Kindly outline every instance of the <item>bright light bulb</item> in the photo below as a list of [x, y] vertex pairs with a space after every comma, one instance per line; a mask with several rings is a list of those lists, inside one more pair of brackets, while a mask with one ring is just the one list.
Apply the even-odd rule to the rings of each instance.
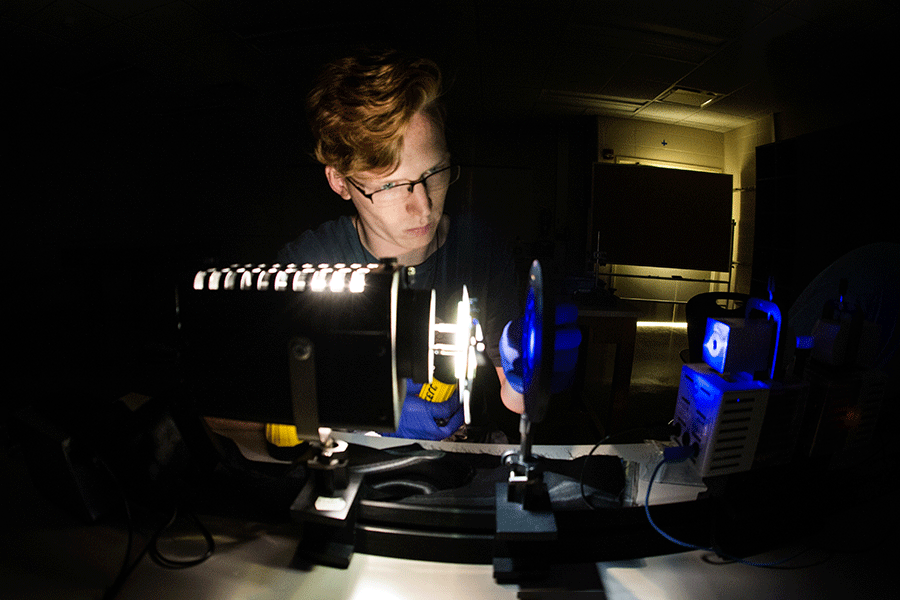
[[356, 269], [351, 273], [349, 284], [349, 291], [353, 293], [362, 293], [365, 288], [365, 276], [366, 270], [360, 269]]
[[469, 312], [469, 299], [466, 287], [464, 285], [462, 295], [462, 300], [458, 303], [457, 320], [457, 324], [454, 342], [455, 344], [456, 354], [454, 358], [455, 372], [456, 379], [462, 379], [466, 377], [468, 357], [467, 349], [471, 322], [471, 316]]
[[343, 269], [339, 269], [333, 273], [330, 279], [330, 283], [329, 287], [332, 292], [341, 292], [345, 289], [346, 279], [347, 270]]

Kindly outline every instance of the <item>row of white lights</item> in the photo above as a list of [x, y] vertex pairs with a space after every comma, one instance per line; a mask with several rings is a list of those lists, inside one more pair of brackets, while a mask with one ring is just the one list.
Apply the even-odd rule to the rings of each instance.
[[342, 292], [346, 290], [352, 293], [361, 293], [365, 287], [365, 275], [380, 265], [376, 264], [322, 264], [316, 267], [309, 263], [298, 266], [294, 264], [287, 265], [283, 268], [279, 265], [249, 265], [239, 266], [235, 265], [222, 269], [209, 269], [197, 272], [194, 278], [193, 289], [226, 290], [268, 290], [301, 292], [307, 290], [318, 292], [329, 290], [333, 292]]

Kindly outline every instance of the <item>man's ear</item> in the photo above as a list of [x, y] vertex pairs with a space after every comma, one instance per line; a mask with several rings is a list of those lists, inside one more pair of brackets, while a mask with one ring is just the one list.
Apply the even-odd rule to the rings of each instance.
[[347, 182], [332, 166], [325, 166], [325, 172], [326, 178], [332, 190], [345, 200], [350, 200], [351, 198]]

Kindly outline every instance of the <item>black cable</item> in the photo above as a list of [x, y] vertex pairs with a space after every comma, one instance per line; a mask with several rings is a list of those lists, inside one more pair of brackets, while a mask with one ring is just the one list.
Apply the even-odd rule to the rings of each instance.
[[173, 509], [172, 514], [168, 521], [156, 529], [149, 544], [145, 546], [135, 560], [131, 562], [131, 556], [134, 547], [135, 527], [130, 503], [128, 497], [113, 470], [101, 459], [97, 459], [98, 464], [107, 472], [122, 501], [124, 515], [127, 533], [127, 542], [121, 565], [115, 579], [104, 592], [102, 600], [114, 600], [121, 590], [128, 578], [143, 559], [145, 555], [149, 553], [154, 562], [163, 567], [173, 569], [186, 568], [198, 565], [214, 554], [215, 546], [214, 539], [210, 533], [194, 514], [189, 514], [198, 527], [206, 541], [207, 549], [201, 557], [185, 560], [177, 560], [166, 557], [159, 550], [157, 546], [160, 535], [175, 523], [178, 515], [178, 509]]
[[130, 557], [131, 547], [131, 543], [129, 540], [129, 548], [126, 554], [125, 561], [119, 574], [114, 582], [104, 593], [103, 600], [112, 600], [117, 596], [125, 582], [141, 561], [148, 551], [148, 546], [144, 547], [137, 558], [130, 564], [127, 562]]
[[[714, 554], [728, 561], [761, 568], [785, 568], [784, 564], [808, 552], [810, 548], [805, 549], [795, 554], [783, 559], [767, 562], [756, 562], [728, 555], [712, 547], [702, 546], [684, 542], [664, 532], [653, 520], [650, 514], [650, 496], [653, 483], [664, 464], [680, 462], [687, 459], [694, 454], [694, 449], [687, 446], [668, 447], [664, 451], [664, 458], [658, 463], [649, 480], [645, 500], [645, 513], [649, 523], [662, 537], [675, 544], [688, 549], [706, 551]], [[726, 561], [720, 564], [728, 564]], [[709, 560], [705, 561], [714, 564]]]
[[148, 547], [148, 552], [152, 560], [159, 566], [170, 569], [180, 569], [193, 567], [202, 563], [214, 554], [215, 550], [215, 543], [212, 535], [193, 512], [189, 512], [188, 514], [195, 524], [206, 542], [206, 549], [200, 557], [189, 559], [175, 559], [167, 557], [159, 550], [158, 546], [160, 535], [172, 526], [176, 521], [178, 517], [178, 509], [177, 507], [172, 510], [172, 515], [168, 522], [155, 533]]
[[646, 427], [629, 429], [606, 435], [600, 441], [596, 443], [585, 457], [582, 465], [580, 479], [580, 491], [583, 500], [587, 506], [594, 510], [600, 510], [604, 507], [599, 507], [593, 504], [589, 499], [585, 491], [585, 476], [586, 466], [590, 458], [599, 447], [607, 442], [611, 439], [620, 436], [633, 433], [647, 431], [652, 428]]
[[119, 494], [123, 504], [128, 539], [122, 563], [116, 577], [113, 582], [106, 590], [103, 596], [103, 600], [111, 600], [116, 597], [130, 574], [133, 571], [134, 565], [130, 565], [131, 553], [133, 548], [134, 536], [134, 525], [129, 501], [117, 478], [105, 461], [98, 459], [97, 461], [110, 476]]

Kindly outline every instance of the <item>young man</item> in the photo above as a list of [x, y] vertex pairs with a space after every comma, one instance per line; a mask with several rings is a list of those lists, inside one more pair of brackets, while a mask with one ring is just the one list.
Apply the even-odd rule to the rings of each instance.
[[[459, 178], [459, 167], [452, 163], [444, 133], [444, 110], [440, 103], [441, 72], [432, 61], [391, 52], [351, 56], [326, 65], [306, 101], [315, 145], [315, 157], [322, 163], [329, 186], [339, 197], [354, 204], [357, 215], [331, 221], [304, 233], [280, 251], [279, 263], [365, 263], [393, 257], [402, 265], [416, 268], [412, 287], [436, 290], [439, 301], [452, 299], [443, 311], [439, 305], [437, 317], [454, 321], [453, 308], [464, 284], [475, 301], [486, 339], [487, 353], [500, 379], [503, 404], [514, 412], [522, 412], [522, 396], [508, 385], [500, 362], [499, 342], [505, 324], [520, 315], [515, 269], [509, 250], [487, 229], [469, 216], [451, 217], [443, 212], [448, 189]], [[463, 422], [458, 400], [440, 403], [420, 401], [416, 386], [410, 386], [401, 418], [399, 436], [433, 439], [447, 439]]]

